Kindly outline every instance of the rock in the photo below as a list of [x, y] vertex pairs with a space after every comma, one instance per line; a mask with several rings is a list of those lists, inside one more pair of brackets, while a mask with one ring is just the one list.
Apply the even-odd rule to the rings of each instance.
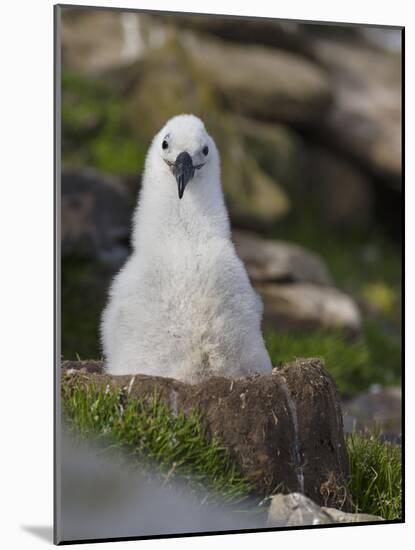
[[334, 100], [327, 119], [327, 125], [330, 131], [330, 135], [342, 148], [368, 167], [374, 174], [384, 178], [396, 188], [400, 188], [401, 170], [401, 95], [402, 91], [401, 52], [385, 52], [359, 44], [349, 44], [333, 40], [316, 40], [312, 49], [314, 58], [330, 72], [334, 94]]
[[391, 388], [383, 388], [376, 385], [371, 388], [371, 392], [363, 393], [344, 403], [343, 408], [344, 414], [343, 419], [346, 432], [365, 431], [372, 433], [379, 431], [383, 438], [394, 441], [400, 440], [402, 433], [402, 395], [401, 388], [397, 387]]
[[287, 284], [261, 283], [255, 285], [264, 302], [264, 318], [283, 328], [300, 328], [304, 329], [327, 328], [340, 329], [353, 335], [359, 332], [361, 328], [361, 317], [358, 307], [351, 297], [336, 288], [318, 285], [304, 282], [305, 283]]
[[260, 167], [289, 194], [293, 205], [293, 214], [302, 219], [305, 202], [309, 211], [314, 213], [321, 222], [332, 228], [344, 230], [358, 230], [367, 229], [373, 221], [374, 201], [372, 183], [360, 169], [342, 156], [322, 147], [315, 146], [304, 140], [289, 127], [281, 124], [263, 122], [243, 117], [236, 117], [236, 123], [245, 140], [247, 149], [254, 155]]
[[304, 192], [302, 184], [307, 180], [307, 163], [308, 159], [305, 145], [302, 139], [289, 126], [282, 124], [265, 122], [242, 116], [235, 116], [233, 120], [244, 140], [247, 148], [257, 161], [260, 167], [285, 189], [290, 193], [300, 188]]
[[339, 510], [332, 508], [322, 507], [322, 511], [329, 515], [333, 522], [334, 523], [359, 523], [364, 522], [385, 521], [382, 517], [370, 514], [358, 513], [350, 513]]
[[127, 244], [130, 232], [130, 221], [132, 213], [132, 206], [128, 192], [121, 178], [105, 175], [92, 169], [64, 169], [62, 173], [61, 186], [61, 252], [63, 257], [71, 255], [102, 260], [119, 266], [125, 258], [128, 252]]
[[251, 233], [233, 230], [233, 239], [239, 256], [245, 264], [251, 281], [263, 299], [265, 320], [273, 323], [282, 328], [300, 328], [304, 329], [327, 328], [341, 329], [347, 333], [356, 334], [361, 330], [361, 317], [358, 307], [351, 297], [332, 286], [332, 280], [325, 264], [318, 256], [300, 246], [282, 241], [262, 239]]
[[[255, 229], [270, 226], [282, 219], [288, 214], [291, 204], [288, 195], [275, 181], [260, 168], [254, 159], [240, 146], [241, 157], [237, 156], [225, 158], [222, 164], [222, 186], [232, 222], [237, 226]], [[234, 153], [238, 150], [238, 142], [234, 143]], [[221, 151], [226, 153], [226, 148], [222, 147]]]
[[273, 527], [330, 524], [334, 521], [323, 509], [301, 493], [293, 493], [285, 495], [280, 493], [272, 497], [268, 515], [268, 526]]
[[67, 396], [79, 384], [92, 384], [104, 390], [107, 386], [117, 390], [124, 388], [125, 397], [152, 400], [155, 394], [170, 407], [171, 413], [199, 411], [207, 438], [214, 434], [223, 446], [229, 449], [238, 469], [252, 484], [259, 495], [271, 494], [278, 486], [287, 491], [299, 491], [321, 504], [347, 508], [349, 502], [346, 487], [348, 463], [343, 433], [340, 404], [336, 387], [318, 359], [305, 359], [289, 363], [265, 376], [255, 376], [233, 380], [220, 377], [212, 377], [197, 385], [190, 385], [168, 378], [141, 375], [129, 376], [113, 376], [96, 372], [98, 363], [64, 361], [61, 383]]
[[357, 523], [366, 522], [383, 521], [383, 518], [374, 515], [355, 513], [348, 513], [337, 509], [318, 506], [316, 503], [302, 494], [298, 493], [283, 494], [279, 493], [271, 498], [271, 504], [269, 508], [267, 525], [270, 527], [280, 527], [295, 526], [318, 525], [342, 523]]
[[150, 52], [144, 59], [130, 67], [119, 71], [119, 79], [130, 81], [129, 102], [127, 113], [132, 128], [141, 141], [150, 143], [156, 132], [173, 116], [183, 112], [189, 112], [198, 116], [210, 106], [215, 106], [211, 104], [210, 92], [208, 88], [204, 96], [200, 86], [200, 82], [190, 69], [189, 62], [177, 39], [173, 36], [165, 46]]
[[303, 196], [303, 200], [307, 202], [319, 218], [329, 226], [337, 229], [356, 230], [368, 229], [373, 221], [374, 213], [374, 201], [372, 185], [368, 178], [359, 168], [340, 156], [320, 147], [310, 147], [308, 151], [308, 159], [306, 169], [307, 177]]
[[62, 7], [61, 31], [62, 57], [64, 66], [73, 68], [88, 74], [101, 74], [107, 71], [126, 66], [146, 56], [149, 51], [162, 45], [167, 39], [167, 31], [162, 23], [156, 18], [152, 18], [147, 15], [130, 12], [125, 12], [109, 10], [87, 10], [74, 7]]
[[402, 29], [390, 27], [383, 27], [383, 28], [368, 26], [358, 26], [359, 32], [367, 43], [383, 51], [400, 52], [402, 48]]
[[226, 108], [238, 113], [268, 120], [281, 121], [304, 124], [318, 121], [330, 104], [331, 96], [330, 88], [324, 71], [312, 62], [294, 54], [280, 50], [250, 45], [235, 45], [219, 40], [201, 38], [189, 32], [183, 34], [182, 40], [193, 63], [194, 70], [213, 86], [220, 101]]
[[241, 231], [233, 231], [233, 240], [238, 254], [246, 266], [251, 281], [255, 283], [272, 282], [290, 283], [295, 282], [309, 282], [324, 285], [332, 285], [332, 280], [327, 268], [322, 259], [315, 254], [298, 245], [282, 241], [263, 239], [252, 233]]
[[300, 53], [305, 55], [309, 55], [308, 48], [308, 43], [301, 28], [296, 22], [267, 19], [239, 18], [223, 16], [218, 17], [200, 16], [191, 16], [181, 15], [178, 22], [176, 16], [167, 16], [164, 18], [174, 25], [180, 23], [180, 27], [182, 27], [208, 34], [214, 35], [222, 39], [237, 43], [252, 44], [260, 44]]

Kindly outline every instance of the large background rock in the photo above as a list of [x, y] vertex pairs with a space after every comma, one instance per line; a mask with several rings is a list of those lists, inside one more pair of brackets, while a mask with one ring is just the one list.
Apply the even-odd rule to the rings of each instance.
[[264, 119], [305, 123], [318, 120], [329, 104], [331, 99], [330, 88], [323, 71], [311, 62], [294, 54], [280, 50], [268, 49], [264, 47], [249, 45], [231, 45], [223, 41], [201, 38], [193, 34], [185, 35], [187, 49], [196, 71], [200, 72], [212, 84], [220, 99], [230, 109], [239, 113], [249, 114]]
[[333, 287], [325, 287], [309, 283], [287, 284], [272, 284], [263, 283], [255, 285], [264, 302], [264, 318], [272, 321], [278, 326], [291, 329], [300, 327], [304, 330], [320, 328], [331, 328], [343, 330], [347, 333], [354, 334], [358, 333], [361, 327], [361, 314], [354, 300], [343, 292]]
[[88, 74], [98, 75], [117, 68], [127, 66], [135, 61], [144, 57], [151, 49], [159, 47], [167, 38], [167, 30], [164, 25], [155, 18], [132, 12], [122, 12], [110, 10], [78, 10], [64, 7], [64, 23], [62, 27], [62, 52], [64, 64]]
[[306, 330], [319, 328], [339, 329], [351, 334], [359, 333], [361, 326], [361, 316], [359, 308], [354, 299], [333, 286], [332, 278], [323, 260], [316, 255], [297, 245], [280, 241], [262, 239], [251, 233], [243, 231], [233, 231], [233, 240], [238, 254], [246, 266], [250, 280], [263, 299], [265, 320], [280, 328], [289, 329], [301, 328]]
[[250, 278], [254, 282], [278, 282], [282, 283], [293, 282], [309, 282], [324, 285], [332, 285], [332, 279], [325, 264], [321, 258], [300, 246], [281, 241], [260, 238], [254, 234], [244, 231], [233, 231], [233, 240], [238, 254], [245, 264]]
[[301, 192], [297, 195], [302, 197], [306, 200], [309, 207], [329, 228], [335, 228], [339, 230], [364, 231], [373, 224], [374, 214], [374, 195], [371, 181], [362, 170], [342, 156], [328, 151], [320, 146], [311, 148], [307, 152], [307, 158], [305, 170], [308, 175], [303, 181], [301, 186], [297, 189]]
[[402, 167], [401, 162], [401, 99], [402, 89], [401, 54], [375, 50], [372, 48], [330, 40], [317, 40], [312, 50], [316, 58], [331, 74], [334, 101], [327, 120], [332, 135], [341, 146], [379, 175], [389, 176], [393, 182], [399, 187]]
[[342, 230], [364, 230], [371, 226], [374, 216], [374, 198], [373, 185], [369, 177], [354, 163], [338, 152], [331, 151], [321, 145], [312, 145], [302, 138], [299, 133], [287, 124], [265, 122], [246, 117], [236, 117], [236, 124], [250, 153], [254, 155], [260, 167], [287, 192], [291, 199], [292, 208], [300, 220], [306, 207], [307, 212], [311, 212], [323, 223], [329, 227]]
[[142, 375], [128, 376], [113, 376], [101, 374], [102, 362], [63, 362], [62, 383], [69, 390], [79, 384], [95, 384], [103, 389], [108, 385], [115, 389], [125, 388], [129, 396], [141, 399], [153, 399], [155, 392], [161, 400], [168, 404], [173, 414], [198, 410], [207, 434], [215, 434], [225, 447], [229, 449], [241, 473], [254, 484], [257, 494], [272, 494], [278, 486], [286, 491], [299, 491], [321, 504], [348, 508], [348, 497], [346, 487], [348, 464], [344, 439], [340, 404], [335, 385], [318, 360], [298, 360], [273, 371], [272, 375], [251, 377], [234, 380], [214, 376], [199, 384], [189, 385], [172, 379]]
[[307, 174], [306, 170], [307, 156], [306, 147], [304, 141], [296, 130], [288, 124], [261, 120], [246, 116], [234, 115], [233, 119], [239, 132], [243, 138], [247, 148], [256, 159], [259, 165], [288, 191], [298, 188], [303, 181], [307, 181]]
[[[251, 19], [232, 16], [211, 17], [199, 16], [196, 15], [192, 16], [184, 16], [180, 18], [180, 26], [209, 35], [213, 35], [225, 40], [237, 43], [247, 44], [260, 44], [287, 50], [307, 55], [308, 47], [308, 43], [305, 33], [298, 30], [298, 24], [293, 21], [282, 21], [271, 19]], [[177, 24], [177, 20], [175, 16], [165, 16], [164, 19], [172, 24]]]
[[101, 71], [122, 63], [131, 62], [131, 56], [128, 54], [124, 23], [122, 22], [127, 20], [114, 11], [78, 12], [69, 9], [65, 14], [65, 23], [62, 29], [63, 62], [84, 70]]

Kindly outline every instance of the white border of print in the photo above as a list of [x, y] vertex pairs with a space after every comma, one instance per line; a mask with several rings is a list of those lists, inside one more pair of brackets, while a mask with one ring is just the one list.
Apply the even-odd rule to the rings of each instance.
[[[40, 535], [47, 535], [52, 525], [52, 483], [53, 461], [52, 445], [53, 347], [53, 46], [53, 0], [21, 0], [17, 2], [5, 2], [2, 8], [0, 40], [2, 61], [1, 98], [1, 174], [0, 227], [2, 262], [1, 286], [2, 382], [1, 414], [2, 424], [2, 543], [5, 548], [30, 548], [49, 544], [40, 536], [36, 537], [28, 527], [37, 527]], [[90, 0], [73, 4], [261, 16], [269, 17], [406, 26], [406, 120], [415, 121], [414, 102], [407, 99], [415, 97], [414, 68], [408, 62], [415, 50], [415, 20], [411, 14], [411, 3], [404, 0], [369, 2], [351, 0], [344, 2], [293, 0], [273, 4], [267, 0], [244, 3], [229, 0], [187, 1]], [[105, 548], [121, 548], [139, 544], [141, 548], [187, 549], [215, 547], [229, 549], [259, 545], [264, 550], [286, 545], [295, 546], [305, 545], [312, 550], [330, 545], [340, 549], [360, 548], [369, 543], [381, 549], [399, 545], [405, 549], [405, 538], [414, 537], [414, 498], [408, 489], [407, 496], [406, 524], [288, 532], [261, 533], [133, 542], [106, 543]], [[414, 219], [408, 216], [406, 244], [406, 327], [413, 331], [415, 304], [412, 283], [415, 279]], [[407, 126], [406, 212], [415, 208], [414, 124]], [[406, 460], [406, 486], [414, 487], [414, 475], [410, 467], [413, 462], [414, 400], [407, 395]], [[407, 366], [415, 365], [415, 355], [408, 336], [406, 348]], [[407, 368], [406, 389], [415, 387], [414, 368]], [[97, 549], [101, 544], [83, 546]]]

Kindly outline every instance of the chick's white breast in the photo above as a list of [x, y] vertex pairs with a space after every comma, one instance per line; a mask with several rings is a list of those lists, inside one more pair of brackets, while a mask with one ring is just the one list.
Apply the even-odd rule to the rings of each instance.
[[159, 254], [155, 251], [154, 255], [142, 266], [141, 285], [147, 289], [143, 296], [149, 308], [169, 317], [175, 317], [176, 323], [184, 323], [179, 317], [184, 316], [187, 322], [195, 323], [199, 320], [208, 321], [223, 315], [231, 315], [238, 311], [242, 314], [257, 309], [256, 299], [242, 265], [229, 243], [218, 239], [196, 247], [178, 243], [173, 243]]

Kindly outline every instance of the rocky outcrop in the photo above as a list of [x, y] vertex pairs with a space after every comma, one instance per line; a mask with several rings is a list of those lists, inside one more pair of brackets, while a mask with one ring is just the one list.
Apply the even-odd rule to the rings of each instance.
[[260, 46], [248, 45], [236, 45], [213, 39], [202, 38], [189, 32], [183, 37], [183, 42], [196, 70], [211, 84], [222, 104], [234, 112], [241, 113], [268, 120], [287, 121], [298, 123], [307, 123], [318, 120], [321, 115], [327, 108], [331, 100], [330, 88], [324, 72], [314, 63], [292, 53]]
[[109, 10], [79, 10], [74, 7], [63, 7], [63, 21], [61, 38], [63, 59], [64, 64], [83, 72], [98, 75], [111, 70], [126, 66], [144, 57], [151, 49], [159, 47], [167, 39], [165, 27], [155, 19], [142, 14]]
[[321, 146], [311, 145], [301, 138], [299, 134], [287, 125], [260, 121], [245, 117], [236, 117], [236, 123], [250, 153], [254, 155], [260, 167], [287, 191], [291, 199], [293, 212], [300, 221], [304, 214], [304, 204], [307, 204], [307, 210], [315, 215], [320, 222], [331, 228], [343, 230], [364, 230], [373, 222], [374, 212], [374, 199], [373, 184], [362, 170], [343, 155], [331, 151]]
[[313, 53], [316, 59], [330, 73], [334, 99], [327, 118], [327, 125], [330, 130], [332, 138], [336, 139], [339, 145], [372, 170], [376, 175], [388, 178], [389, 183], [399, 188], [402, 168], [401, 163], [401, 98], [402, 82], [400, 54], [378, 50], [360, 44], [356, 45], [332, 40], [317, 40], [313, 47]]
[[[306, 39], [305, 33], [300, 31], [299, 26], [295, 21], [282, 21], [274, 19], [256, 19], [231, 16], [209, 17], [203, 15], [185, 16], [180, 16], [180, 26], [189, 29], [203, 33], [213, 35], [225, 40], [237, 43], [260, 44], [277, 48], [284, 49], [309, 56], [308, 42]], [[163, 19], [173, 25], [177, 23], [177, 16], [165, 16]]]
[[[226, 18], [152, 15], [141, 13], [63, 8], [62, 45], [64, 67], [101, 77], [126, 98], [126, 116], [136, 138], [145, 145], [172, 114], [191, 112], [204, 118], [221, 151], [224, 187], [234, 220], [244, 225], [271, 224], [285, 216], [292, 205], [308, 203], [320, 220], [341, 228], [366, 229], [373, 221], [373, 190], [359, 164], [392, 187], [399, 189], [401, 170], [401, 97], [400, 54], [369, 46], [358, 32], [344, 30], [335, 40], [327, 29], [314, 31], [312, 27], [294, 23]], [[253, 119], [248, 129], [240, 126], [233, 118], [234, 113]], [[314, 145], [315, 138], [325, 146], [315, 152]], [[303, 144], [296, 133], [308, 130]], [[260, 119], [274, 124], [253, 127]], [[300, 190], [292, 196], [292, 182]], [[240, 139], [246, 130], [248, 140]], [[264, 157], [271, 170], [263, 166]]]
[[[163, 66], [163, 55], [158, 57], [156, 68], [160, 80], [154, 78], [147, 84], [157, 96], [169, 96], [177, 114], [184, 109], [196, 113], [191, 100], [199, 95], [210, 96], [213, 90], [215, 102], [209, 104], [208, 111], [227, 110], [269, 121], [282, 121], [298, 126], [313, 124], [321, 136], [329, 130], [328, 148], [342, 149], [397, 189], [400, 185], [401, 169], [401, 56], [399, 51], [371, 45], [370, 29], [364, 31], [331, 29], [271, 20], [249, 20], [221, 17], [157, 16], [141, 13], [63, 8], [62, 47], [64, 66], [95, 75], [103, 75], [115, 69], [126, 69], [126, 74], [119, 73], [111, 79], [117, 85], [125, 80], [147, 82], [142, 65], [156, 61], [152, 56], [157, 52], [169, 50], [173, 41], [179, 46], [182, 56], [174, 56], [174, 70], [169, 72], [170, 87], [162, 87], [166, 70]], [[147, 123], [148, 106], [143, 105], [141, 122]], [[162, 108], [163, 122], [168, 117]], [[187, 78], [182, 82], [183, 67]]]
[[310, 205], [310, 209], [329, 227], [339, 230], [346, 230], [359, 231], [366, 230], [372, 224], [374, 216], [374, 201], [373, 184], [359, 167], [350, 162], [343, 156], [333, 153], [322, 147], [312, 147], [307, 150], [306, 165], [306, 176], [303, 180], [298, 197], [302, 197]]
[[102, 362], [63, 362], [62, 383], [69, 392], [80, 384], [93, 384], [97, 387], [125, 391], [125, 397], [150, 400], [156, 395], [169, 406], [172, 415], [198, 410], [208, 438], [213, 433], [230, 452], [239, 470], [255, 486], [255, 492], [262, 495], [271, 494], [278, 488], [288, 491], [299, 491], [321, 504], [346, 508], [349, 502], [346, 487], [348, 464], [344, 439], [339, 399], [334, 383], [318, 359], [307, 359], [287, 364], [266, 376], [254, 376], [235, 380], [219, 377], [212, 377], [197, 385], [189, 385], [173, 379], [143, 375], [127, 376], [111, 376], [104, 373]]
[[260, 167], [289, 192], [297, 189], [302, 181], [306, 181], [308, 174], [306, 170], [307, 153], [305, 145], [299, 134], [288, 125], [276, 122], [268, 122], [241, 115], [234, 115], [233, 120], [238, 131], [244, 140], [246, 147], [256, 159]]
[[284, 494], [280, 493], [272, 497], [268, 515], [268, 527], [275, 527], [299, 526], [332, 524], [343, 523], [355, 523], [383, 521], [383, 518], [374, 515], [355, 513], [349, 513], [333, 508], [321, 507], [311, 500], [302, 494], [298, 493]]

